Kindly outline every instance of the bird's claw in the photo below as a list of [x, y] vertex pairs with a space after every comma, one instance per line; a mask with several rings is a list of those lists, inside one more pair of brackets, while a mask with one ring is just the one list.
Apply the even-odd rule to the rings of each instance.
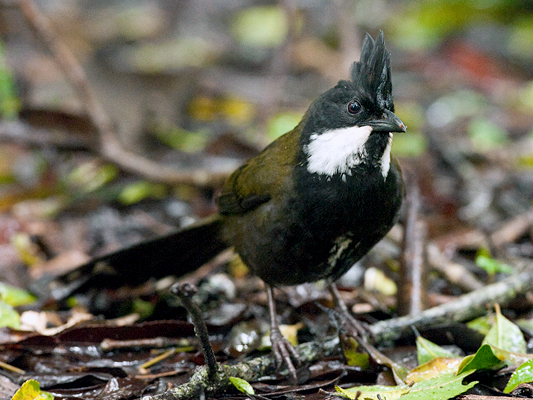
[[[296, 351], [290, 342], [284, 337], [282, 335], [279, 329], [272, 329], [270, 335], [272, 350], [274, 354], [276, 360], [276, 364], [278, 369], [284, 364], [285, 364], [293, 381], [296, 383], [298, 382], [296, 369], [295, 364], [298, 366], [300, 365], [300, 361], [298, 355]], [[295, 363], [292, 363], [294, 359]]]
[[345, 319], [342, 327], [346, 334], [353, 337], [368, 338], [372, 333], [367, 324], [356, 319], [350, 315], [343, 315]]
[[348, 336], [357, 337], [365, 339], [373, 333], [365, 323], [358, 320], [352, 316], [345, 303], [342, 299], [335, 284], [331, 283], [328, 288], [334, 300], [336, 313], [335, 318], [342, 323], [340, 323], [341, 328]]

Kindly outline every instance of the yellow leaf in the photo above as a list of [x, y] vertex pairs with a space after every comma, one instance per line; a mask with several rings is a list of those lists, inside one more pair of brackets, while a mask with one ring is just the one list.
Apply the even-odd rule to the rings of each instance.
[[437, 357], [417, 367], [410, 371], [406, 378], [406, 383], [420, 382], [437, 376], [446, 373], [456, 373], [461, 362], [463, 358], [449, 358]]

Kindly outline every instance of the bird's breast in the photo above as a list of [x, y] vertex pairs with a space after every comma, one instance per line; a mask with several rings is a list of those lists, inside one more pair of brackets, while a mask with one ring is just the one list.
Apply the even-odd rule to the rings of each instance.
[[[249, 213], [228, 218], [225, 230], [227, 238], [254, 273], [272, 285], [291, 285], [329, 277], [337, 278], [366, 253], [390, 228], [394, 222], [401, 199], [391, 202], [387, 200], [400, 192], [392, 180], [384, 179], [379, 168], [373, 171], [355, 170], [344, 178], [339, 173], [329, 177], [309, 173], [303, 164], [295, 169], [294, 184], [290, 191], [278, 194]], [[391, 171], [395, 171], [395, 166], [391, 163]]]

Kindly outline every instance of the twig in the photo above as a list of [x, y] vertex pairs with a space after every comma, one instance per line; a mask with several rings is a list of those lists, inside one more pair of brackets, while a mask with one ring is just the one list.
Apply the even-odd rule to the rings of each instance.
[[436, 270], [440, 273], [451, 283], [468, 292], [474, 290], [481, 289], [485, 284], [481, 281], [464, 266], [448, 259], [448, 258], [444, 256], [437, 245], [430, 241], [427, 246], [428, 263], [430, 267]]
[[404, 239], [404, 249], [401, 260], [401, 267], [399, 288], [397, 297], [398, 311], [398, 315], [417, 314], [426, 308], [426, 271], [427, 267], [426, 262], [426, 224], [419, 218], [420, 200], [420, 195], [418, 186], [415, 178], [412, 174], [408, 174], [406, 181], [407, 186], [406, 209], [407, 218], [406, 216]]
[[178, 347], [182, 348], [182, 351], [188, 351], [194, 349], [188, 342], [181, 339], [173, 339], [165, 337], [156, 337], [154, 338], [135, 340], [116, 340], [108, 338], [104, 339], [100, 344], [100, 349], [107, 352], [108, 351], [130, 349], [135, 348], [137, 349], [142, 348], [148, 348], [152, 349], [155, 348]]
[[207, 328], [200, 309], [196, 303], [192, 300], [192, 296], [197, 293], [197, 288], [189, 283], [177, 283], [171, 287], [171, 293], [178, 296], [187, 310], [195, 328], [195, 332], [200, 342], [204, 356], [206, 361], [208, 382], [211, 383], [215, 382], [218, 372], [218, 365], [210, 342]]
[[26, 371], [23, 370], [7, 363], [0, 361], [0, 368], [22, 375], [26, 374]]
[[120, 143], [113, 123], [90, 86], [87, 79], [85, 72], [72, 53], [54, 31], [48, 19], [41, 13], [32, 0], [16, 0], [23, 15], [50, 52], [80, 97], [86, 109], [88, 115], [96, 129], [98, 136], [98, 153], [104, 158], [116, 164], [125, 170], [141, 175], [150, 180], [172, 184], [182, 183], [200, 186], [221, 183], [230, 171], [224, 171], [214, 172], [203, 169], [178, 170], [170, 166], [161, 164], [124, 149]]
[[514, 242], [529, 231], [533, 225], [533, 209], [531, 209], [526, 212], [513, 218], [491, 234], [491, 240], [494, 246], [499, 247], [505, 244]]
[[142, 364], [137, 368], [140, 373], [145, 374], [149, 372], [148, 368], [149, 368], [163, 360], [173, 355], [177, 352], [177, 348], [172, 348], [147, 361]]
[[468, 321], [484, 314], [488, 305], [496, 303], [506, 304], [521, 294], [533, 289], [533, 265], [529, 262], [523, 272], [517, 273], [497, 283], [492, 284], [464, 295], [452, 301], [424, 311], [416, 315], [406, 316], [379, 322], [368, 327], [377, 342], [390, 342], [410, 334], [412, 326], [421, 329], [445, 323]]

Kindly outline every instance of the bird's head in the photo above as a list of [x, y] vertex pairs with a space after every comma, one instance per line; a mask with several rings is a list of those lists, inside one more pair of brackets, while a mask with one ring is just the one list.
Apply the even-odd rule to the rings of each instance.
[[405, 132], [406, 128], [401, 119], [394, 114], [394, 106], [392, 94], [390, 55], [386, 49], [382, 31], [375, 41], [367, 34], [363, 44], [360, 60], [354, 63], [351, 70], [351, 80], [342, 80], [333, 88], [319, 96], [311, 105], [302, 122], [302, 144], [304, 152], [307, 156], [307, 168], [310, 172], [329, 176], [347, 173], [357, 165], [367, 164], [381, 167], [383, 177], [387, 176], [390, 164], [390, 148], [393, 132]]

